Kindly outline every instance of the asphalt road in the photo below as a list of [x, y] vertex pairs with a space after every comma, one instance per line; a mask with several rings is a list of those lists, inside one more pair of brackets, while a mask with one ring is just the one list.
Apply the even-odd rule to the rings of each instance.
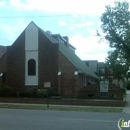
[[[130, 118], [130, 114], [118, 113], [106, 113], [86, 112], [79, 112], [65, 111], [61, 111], [41, 110], [35, 110], [15, 109], [4, 109], [0, 108], [0, 130], [119, 130], [117, 126], [117, 123], [120, 118], [123, 118], [128, 121]], [[124, 128], [126, 129], [130, 129], [130, 128]]]

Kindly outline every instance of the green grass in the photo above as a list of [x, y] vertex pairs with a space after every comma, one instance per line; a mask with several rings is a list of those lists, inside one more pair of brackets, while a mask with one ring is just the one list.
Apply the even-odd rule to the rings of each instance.
[[40, 110], [53, 110], [68, 111], [79, 111], [94, 112], [108, 112], [121, 113], [123, 110], [123, 108], [119, 108], [105, 107], [89, 107], [85, 106], [87, 107], [83, 106], [84, 107], [80, 106], [65, 106], [59, 105], [61, 106], [57, 105], [50, 105], [48, 109], [47, 106], [48, 105], [40, 105], [36, 104], [38, 105], [32, 104], [14, 104], [2, 103], [4, 104], [0, 104], [0, 108], [5, 108], [20, 109], [25, 109]]

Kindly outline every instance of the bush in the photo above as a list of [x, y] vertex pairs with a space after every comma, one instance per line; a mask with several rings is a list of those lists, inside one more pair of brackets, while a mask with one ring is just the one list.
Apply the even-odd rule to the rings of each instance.
[[44, 97], [45, 98], [53, 96], [60, 96], [56, 93], [54, 93], [52, 88], [40, 88], [42, 89], [37, 89], [37, 96], [40, 97]]
[[38, 97], [37, 92], [38, 89], [36, 88], [34, 88], [31, 93], [32, 95], [32, 97], [37, 98]]
[[3, 86], [5, 87], [0, 88], [0, 96], [3, 97], [10, 97], [14, 95], [13, 88], [8, 86]]
[[32, 93], [28, 92], [20, 92], [18, 96], [21, 97], [32, 97]]
[[37, 89], [37, 96], [40, 97], [45, 97], [46, 95], [46, 89]]

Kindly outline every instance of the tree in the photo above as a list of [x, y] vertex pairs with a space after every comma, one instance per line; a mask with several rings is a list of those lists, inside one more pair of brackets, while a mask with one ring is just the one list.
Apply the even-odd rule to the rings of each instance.
[[106, 9], [104, 13], [102, 14], [101, 19], [102, 24], [101, 27], [102, 31], [104, 34], [104, 36], [103, 36], [108, 42], [111, 48], [116, 48], [116, 50], [120, 51], [122, 54], [125, 53], [130, 56], [130, 18], [129, 3], [125, 1], [124, 2], [120, 2], [118, 1], [116, 2], [114, 7], [109, 6], [111, 5], [106, 6]]
[[108, 52], [108, 56], [106, 60], [106, 62], [109, 67], [114, 69], [116, 73], [114, 74], [115, 76], [123, 74], [125, 74], [128, 69], [130, 65], [130, 18], [129, 3], [125, 1], [121, 2], [120, 1], [116, 1], [114, 6], [107, 5], [106, 8], [105, 12], [102, 14], [101, 19], [102, 24], [101, 27], [103, 34], [104, 35], [97, 33], [98, 36], [100, 36], [108, 42], [110, 47], [116, 49], [113, 51]]
[[119, 52], [118, 54], [118, 50], [113, 50], [115, 51], [109, 51], [108, 53], [108, 57], [106, 59], [106, 64], [108, 68], [113, 70], [113, 74], [114, 78], [121, 78], [121, 77], [126, 75], [126, 71], [128, 71], [129, 67], [129, 66], [126, 61], [122, 56], [122, 54], [121, 56]]
[[112, 51], [109, 51], [108, 53], [108, 57], [106, 59], [106, 63], [111, 67], [113, 67], [118, 64], [125, 66], [129, 66], [129, 60], [126, 59], [128, 59], [126, 55], [126, 53], [124, 53], [119, 50], [114, 49], [116, 50]]

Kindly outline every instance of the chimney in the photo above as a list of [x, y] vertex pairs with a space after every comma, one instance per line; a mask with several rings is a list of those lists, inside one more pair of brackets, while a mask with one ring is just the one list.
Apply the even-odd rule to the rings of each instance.
[[68, 44], [69, 41], [69, 37], [67, 36], [63, 36], [63, 37], [66, 41]]
[[47, 30], [46, 33], [50, 35], [52, 34], [52, 32]]

